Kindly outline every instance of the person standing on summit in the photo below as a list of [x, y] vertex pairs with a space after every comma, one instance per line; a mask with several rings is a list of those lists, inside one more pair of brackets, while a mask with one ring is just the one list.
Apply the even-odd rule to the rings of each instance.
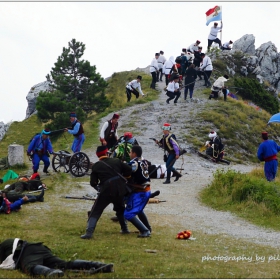
[[221, 42], [219, 38], [217, 38], [218, 32], [222, 32], [223, 24], [221, 20], [221, 27], [218, 27], [218, 23], [216, 22], [215, 22], [213, 27], [211, 27], [209, 36], [208, 37], [208, 46], [207, 48], [209, 53], [210, 49], [210, 48], [213, 42], [218, 43], [220, 48], [221, 46]]

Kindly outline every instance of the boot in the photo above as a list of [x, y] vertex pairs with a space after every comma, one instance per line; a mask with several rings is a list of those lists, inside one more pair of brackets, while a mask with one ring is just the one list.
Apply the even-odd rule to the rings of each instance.
[[144, 212], [142, 212], [138, 214], [138, 217], [141, 222], [147, 227], [151, 234], [152, 230], [152, 229], [147, 218], [147, 217]]
[[47, 174], [45, 175], [49, 175], [50, 174], [47, 169], [48, 169], [48, 167], [44, 166], [43, 172]]
[[165, 182], [163, 182], [163, 184], [167, 184], [171, 183], [170, 179], [170, 175], [172, 174], [167, 174], [167, 177]]
[[181, 176], [182, 178], [182, 176], [179, 172], [175, 170], [175, 171], [172, 172], [174, 173], [176, 178], [175, 178], [174, 182], [178, 181]]
[[151, 192], [150, 198], [154, 198], [154, 197], [159, 195], [160, 193], [160, 191], [158, 190], [156, 191], [152, 193]]
[[121, 233], [124, 234], [129, 234], [130, 232], [128, 229], [126, 220], [125, 219], [123, 215], [117, 215], [118, 220], [121, 227]]
[[99, 272], [107, 273], [114, 272], [113, 266], [112, 262], [111, 264], [107, 264], [99, 262], [94, 262], [82, 260], [74, 260], [76, 261], [72, 261], [70, 267], [68, 268], [73, 269], [90, 270], [96, 272], [96, 273]]
[[42, 189], [42, 191], [40, 195], [36, 196], [35, 195], [36, 201], [44, 202], [44, 189]]
[[85, 234], [80, 236], [82, 239], [91, 239], [97, 223], [98, 219], [94, 217], [90, 217], [87, 224], [86, 232]]
[[28, 201], [26, 201], [32, 203], [37, 201], [37, 200], [36, 196], [29, 195], [25, 195], [28, 197]]
[[55, 278], [62, 277], [64, 276], [64, 272], [59, 269], [51, 269], [45, 266], [40, 265], [36, 265], [32, 270], [32, 273], [35, 275], [42, 275], [46, 277], [47, 278]]
[[143, 238], [150, 237], [150, 232], [146, 226], [135, 216], [133, 218], [129, 220], [139, 231], [140, 233], [137, 237]]

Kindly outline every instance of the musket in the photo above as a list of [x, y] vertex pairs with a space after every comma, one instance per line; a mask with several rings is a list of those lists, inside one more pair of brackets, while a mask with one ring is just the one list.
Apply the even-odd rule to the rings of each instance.
[[[42, 192], [43, 188], [42, 189], [28, 192], [29, 193], [31, 193]], [[48, 190], [44, 188], [44, 191]]]
[[66, 199], [73, 199], [86, 200], [90, 200], [94, 201], [97, 199], [95, 198], [89, 198], [84, 196], [80, 197], [69, 196], [65, 196]]
[[[54, 130], [50, 132], [50, 135], [54, 134], [58, 132], [64, 131], [65, 129], [66, 128], [61, 128], [63, 129]], [[72, 129], [70, 128], [69, 128], [67, 129]]]

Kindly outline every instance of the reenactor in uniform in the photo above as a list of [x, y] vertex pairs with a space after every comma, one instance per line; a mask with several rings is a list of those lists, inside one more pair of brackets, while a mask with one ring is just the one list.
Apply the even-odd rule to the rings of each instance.
[[131, 174], [131, 168], [128, 164], [124, 163], [118, 158], [109, 158], [107, 155], [108, 149], [105, 145], [97, 147], [96, 155], [99, 157], [99, 161], [93, 165], [92, 170], [90, 181], [90, 185], [97, 190], [99, 194], [92, 207], [92, 210], [90, 211], [86, 230], [85, 234], [80, 237], [83, 239], [88, 239], [92, 238], [96, 225], [104, 210], [110, 203], [113, 203], [115, 212], [121, 227], [121, 233], [129, 233], [126, 222], [124, 218], [124, 212], [125, 208], [124, 204], [123, 199], [127, 192], [127, 187], [124, 180], [120, 176], [129, 177]]
[[142, 148], [139, 146], [133, 146], [130, 152], [130, 156], [131, 160], [129, 164], [132, 168], [132, 173], [128, 185], [132, 187], [133, 192], [126, 197], [126, 208], [124, 214], [125, 219], [132, 223], [139, 231], [141, 233], [137, 236], [143, 238], [150, 237], [151, 233], [151, 227], [147, 218], [144, 212], [144, 209], [151, 195], [150, 186], [150, 181], [148, 167], [148, 162], [142, 158]]
[[[88, 270], [93, 274], [98, 272], [109, 273], [114, 271], [113, 264], [105, 264], [105, 263], [80, 260], [66, 261], [61, 259], [53, 254], [50, 249], [41, 242], [33, 243], [16, 238], [14, 239], [7, 239], [0, 244], [0, 269], [12, 269], [18, 269], [34, 277], [43, 276], [47, 278], [56, 278], [65, 276], [63, 270], [69, 269], [80, 270]], [[12, 253], [13, 257], [9, 258]], [[14, 246], [15, 250], [12, 250]]]
[[174, 175], [175, 173], [175, 177], [176, 177], [174, 181], [177, 181], [182, 175], [173, 167], [176, 161], [180, 156], [180, 149], [178, 143], [177, 144], [175, 135], [170, 133], [171, 129], [171, 125], [169, 123], [165, 123], [162, 128], [164, 134], [161, 140], [156, 140], [155, 142], [164, 149], [167, 153], [167, 158], [165, 159], [167, 171], [167, 175], [166, 180], [163, 184], [169, 184], [170, 182], [171, 173], [172, 171]]
[[117, 130], [118, 126], [119, 114], [115, 113], [112, 118], [111, 120], [105, 122], [102, 127], [100, 134], [100, 141], [103, 146], [107, 146], [108, 149], [114, 147], [117, 142], [118, 138]]
[[71, 129], [65, 128], [64, 131], [66, 131], [74, 136], [74, 141], [73, 141], [71, 149], [74, 153], [79, 152], [80, 152], [83, 144], [85, 140], [85, 138], [83, 126], [79, 120], [78, 120], [75, 112], [71, 112], [70, 115], [70, 121], [72, 126]]

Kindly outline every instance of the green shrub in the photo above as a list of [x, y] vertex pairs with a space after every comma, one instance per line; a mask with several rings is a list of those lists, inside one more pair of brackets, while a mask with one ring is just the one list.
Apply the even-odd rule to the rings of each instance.
[[240, 97], [241, 95], [243, 99], [250, 100], [252, 100], [255, 104], [259, 106], [268, 112], [272, 114], [275, 114], [279, 112], [279, 103], [277, 99], [264, 89], [263, 85], [259, 83], [256, 79], [240, 78], [234, 78], [234, 83], [236, 87], [240, 88], [239, 93]]
[[266, 208], [278, 216], [280, 213], [280, 188], [276, 185], [268, 182], [264, 179], [250, 175], [245, 174], [232, 170], [224, 171], [226, 170], [219, 170], [214, 173], [214, 179], [207, 189], [205, 189], [204, 196], [211, 197], [209, 196], [215, 197], [215, 202], [217, 205], [226, 203], [231, 204], [236, 204], [245, 203], [251, 201], [255, 202], [257, 208], [259, 204], [260, 205], [265, 205]]

